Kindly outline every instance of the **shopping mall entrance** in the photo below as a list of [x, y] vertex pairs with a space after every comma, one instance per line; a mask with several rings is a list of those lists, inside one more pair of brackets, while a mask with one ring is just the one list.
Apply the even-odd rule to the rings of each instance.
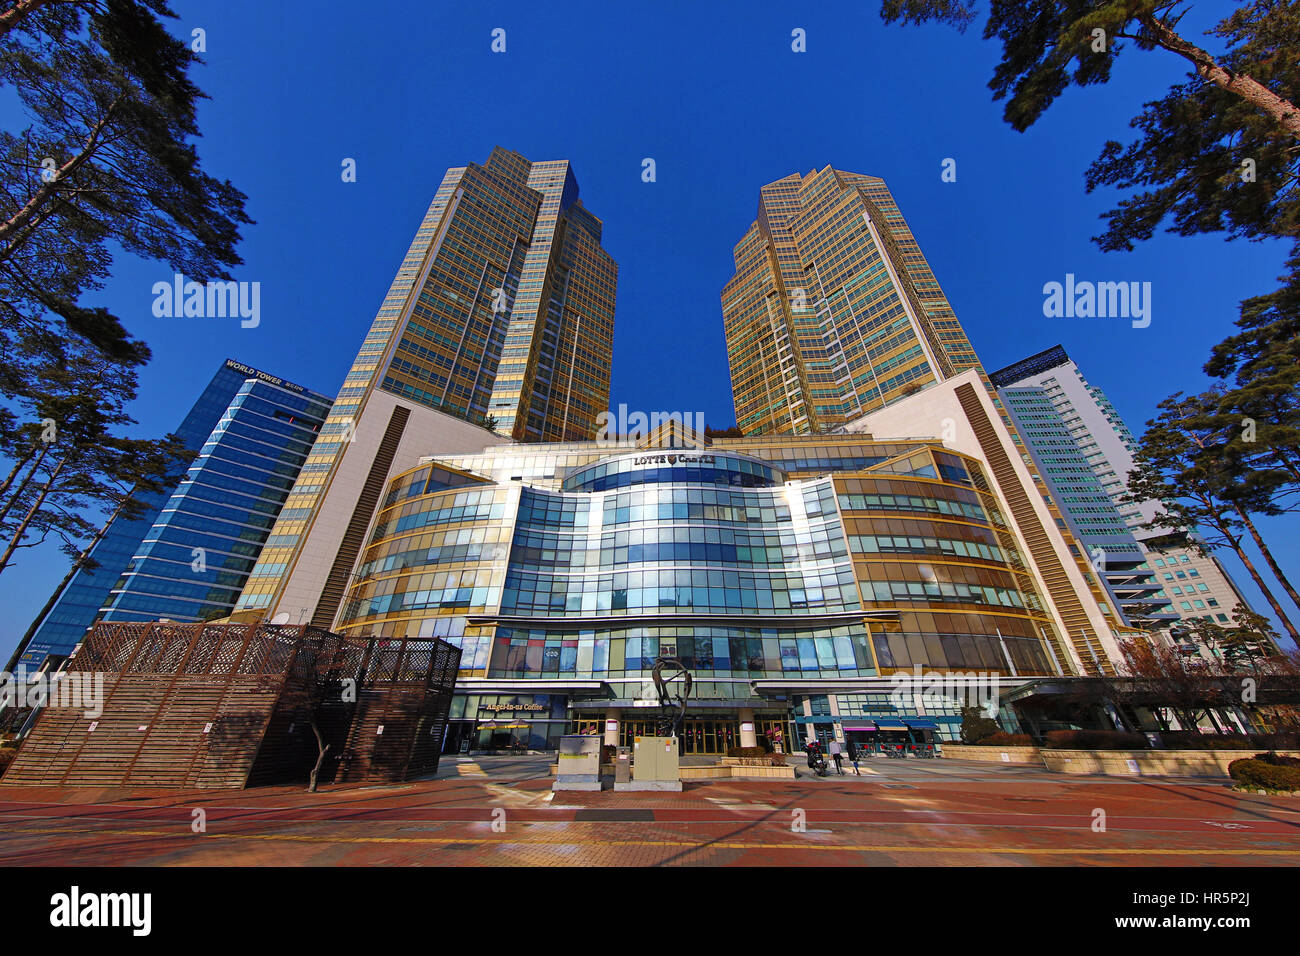
[[[680, 739], [681, 753], [685, 755], [726, 755], [729, 749], [741, 747], [740, 719], [734, 714], [728, 714], [691, 716], [683, 720]], [[754, 720], [757, 745], [773, 750], [777, 744], [785, 746], [784, 719], [778, 715], [762, 715]], [[619, 742], [621, 746], [632, 747], [636, 737], [656, 736], [658, 723], [653, 718], [638, 717], [619, 719]], [[605, 719], [603, 714], [598, 716], [586, 715], [574, 720], [572, 734], [604, 733]]]

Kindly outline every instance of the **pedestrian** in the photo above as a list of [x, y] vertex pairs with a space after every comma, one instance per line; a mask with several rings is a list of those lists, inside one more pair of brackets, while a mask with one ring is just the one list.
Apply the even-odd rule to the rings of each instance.
[[860, 748], [851, 740], [848, 744], [848, 755], [855, 771], [855, 775], [860, 775], [859, 765], [860, 753]]
[[842, 748], [837, 740], [831, 740], [829, 746], [829, 751], [834, 761], [838, 775], [845, 775], [842, 766]]

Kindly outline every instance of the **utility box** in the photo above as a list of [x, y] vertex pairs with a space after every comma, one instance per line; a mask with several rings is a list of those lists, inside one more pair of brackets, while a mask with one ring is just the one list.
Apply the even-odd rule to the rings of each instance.
[[632, 748], [621, 746], [617, 748], [615, 762], [615, 784], [628, 784], [631, 780], [631, 758]]
[[592, 735], [567, 735], [561, 737], [557, 763], [557, 774], [552, 790], [583, 790], [598, 791], [602, 789], [600, 774], [600, 762], [602, 738]]
[[621, 786], [616, 782], [615, 789], [636, 790], [681, 791], [682, 787], [680, 776], [678, 739], [674, 737], [638, 737], [634, 739], [631, 781]]

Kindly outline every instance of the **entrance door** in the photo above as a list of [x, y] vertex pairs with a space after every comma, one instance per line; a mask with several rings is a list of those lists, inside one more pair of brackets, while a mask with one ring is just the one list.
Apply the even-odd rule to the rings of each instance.
[[682, 734], [682, 753], [693, 755], [724, 755], [729, 748], [739, 746], [739, 723], [736, 719], [722, 718], [696, 718], [683, 721]]

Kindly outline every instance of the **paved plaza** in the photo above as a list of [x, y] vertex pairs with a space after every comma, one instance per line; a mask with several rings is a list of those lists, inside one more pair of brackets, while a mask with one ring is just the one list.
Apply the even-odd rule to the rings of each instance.
[[949, 759], [864, 761], [862, 775], [811, 777], [803, 766], [796, 780], [688, 782], [682, 793], [551, 793], [548, 756], [448, 758], [433, 779], [397, 785], [328, 787], [313, 795], [299, 788], [273, 787], [242, 791], [77, 790], [0, 786], [0, 866], [206, 865], [405, 866], [547, 865], [682, 866], [1001, 865], [1005, 866], [1218, 865], [1294, 866], [1300, 863], [1300, 799], [1235, 793], [1222, 778], [1126, 778], [1067, 776], [1032, 768]]

